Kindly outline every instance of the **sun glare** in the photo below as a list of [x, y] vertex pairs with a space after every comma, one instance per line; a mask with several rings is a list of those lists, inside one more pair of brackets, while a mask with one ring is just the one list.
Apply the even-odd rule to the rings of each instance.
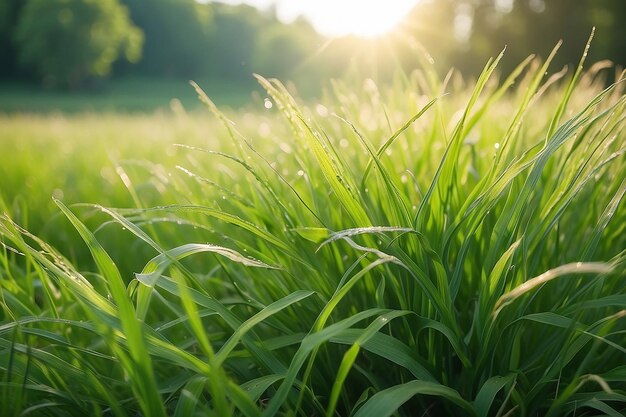
[[354, 35], [364, 37], [379, 37], [391, 31], [420, 0], [331, 0], [301, 1], [290, 0], [279, 3], [283, 10], [278, 9], [286, 14], [294, 14], [298, 11], [309, 19], [318, 31], [328, 36], [335, 36]]

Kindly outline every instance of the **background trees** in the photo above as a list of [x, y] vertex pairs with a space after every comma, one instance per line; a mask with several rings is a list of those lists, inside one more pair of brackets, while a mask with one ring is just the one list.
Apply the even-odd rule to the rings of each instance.
[[145, 39], [143, 50], [143, 58], [131, 72], [152, 75], [161, 75], [173, 77], [190, 77], [207, 70], [207, 53], [214, 30], [213, 10], [209, 5], [199, 3], [194, 0], [121, 0], [129, 8], [132, 21], [141, 28], [144, 33]]
[[102, 77], [108, 75], [115, 60], [121, 55], [129, 61], [137, 61], [141, 55], [142, 32], [130, 22], [127, 9], [114, 0], [28, 0], [21, 11], [19, 20], [14, 33], [18, 62], [25, 71], [31, 72], [48, 84], [58, 84], [78, 88], [89, 76]]
[[17, 59], [17, 52], [14, 40], [14, 35], [17, 22], [24, 4], [23, 0], [2, 0], [0, 4], [0, 77], [14, 77], [18, 76]]
[[0, 77], [7, 79], [28, 78], [48, 85], [79, 87], [87, 80], [107, 76], [110, 72], [119, 77], [130, 75], [187, 79], [196, 78], [250, 82], [252, 72], [288, 79], [305, 79], [309, 82], [345, 74], [346, 68], [360, 68], [364, 76], [385, 77], [400, 63], [408, 71], [418, 66], [422, 49], [429, 51], [443, 72], [453, 65], [467, 75], [476, 74], [490, 56], [494, 56], [506, 45], [508, 50], [499, 69], [506, 72], [533, 51], [545, 57], [560, 38], [565, 41], [554, 63], [561, 65], [577, 63], [592, 26], [597, 27], [597, 35], [592, 46], [590, 60], [609, 59], [621, 65], [626, 64], [626, 40], [621, 27], [626, 18], [626, 2], [619, 0], [421, 0], [395, 33], [383, 40], [365, 40], [352, 38], [326, 39], [315, 32], [310, 24], [301, 18], [288, 25], [278, 20], [274, 9], [261, 11], [249, 6], [185, 0], [1, 0], [0, 5]]

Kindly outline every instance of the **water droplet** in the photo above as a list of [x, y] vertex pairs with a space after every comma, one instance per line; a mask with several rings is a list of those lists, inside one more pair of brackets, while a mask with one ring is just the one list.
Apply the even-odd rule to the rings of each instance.
[[319, 116], [323, 117], [327, 117], [329, 113], [328, 109], [323, 105], [321, 104], [317, 104], [316, 107], [316, 111]]
[[299, 170], [297, 173], [298, 176], [302, 176], [306, 173], [302, 170]]
[[270, 135], [271, 131], [271, 129], [269, 124], [265, 122], [263, 122], [259, 125], [258, 132], [262, 137], [267, 137]]
[[495, 143], [494, 145], [495, 149], [499, 149], [500, 148], [500, 144], [499, 143]]
[[290, 145], [288, 143], [284, 142], [281, 142], [279, 146], [282, 151], [286, 153], [292, 153], [292, 149]]
[[269, 98], [265, 98], [264, 101], [264, 107], [267, 109], [271, 109], [273, 107], [273, 103], [271, 102]]

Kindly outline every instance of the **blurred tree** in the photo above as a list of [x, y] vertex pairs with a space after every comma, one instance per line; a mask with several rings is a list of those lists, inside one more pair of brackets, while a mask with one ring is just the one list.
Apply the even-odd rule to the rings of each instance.
[[441, 71], [448, 71], [451, 64], [459, 53], [459, 46], [465, 33], [461, 33], [459, 22], [463, 22], [463, 18], [467, 13], [464, 3], [453, 0], [424, 0], [419, 2], [404, 20], [396, 36], [397, 41], [404, 50], [402, 61], [403, 66], [408, 69], [421, 63], [425, 54], [434, 60], [436, 67]]
[[588, 61], [592, 62], [602, 59], [610, 59], [621, 65], [626, 64], [626, 37], [623, 32], [622, 22], [626, 22], [626, 1], [621, 0], [464, 0], [467, 9], [471, 9], [472, 25], [471, 34], [464, 44], [460, 45], [460, 51], [456, 58], [456, 64], [466, 72], [477, 73], [488, 57], [496, 54], [506, 45], [507, 49], [501, 68], [506, 73], [531, 53], [536, 53], [545, 58], [560, 39], [563, 43], [554, 61], [554, 67], [572, 66], [578, 63], [589, 35], [593, 27], [597, 28]]
[[104, 77], [108, 75], [115, 60], [122, 54], [130, 61], [137, 61], [141, 54], [142, 32], [133, 26], [129, 18], [127, 9], [116, 0], [27, 0], [18, 22], [15, 35], [19, 61], [22, 66], [43, 79], [45, 85], [54, 86], [81, 87], [89, 77]]
[[300, 18], [289, 24], [283, 24], [276, 19], [259, 32], [256, 38], [253, 61], [254, 70], [265, 76], [282, 78], [295, 76], [304, 69], [307, 73], [310, 68], [307, 64], [321, 46], [321, 38], [315, 31], [309, 22]]
[[253, 61], [257, 45], [257, 41], [262, 31], [267, 30], [273, 25], [272, 20], [269, 16], [250, 6], [244, 5], [235, 6], [216, 3], [214, 7], [215, 17], [215, 29], [214, 36], [208, 50], [204, 52], [213, 57], [210, 68], [211, 74], [220, 78], [251, 80], [253, 71]]
[[[210, 61], [217, 58], [209, 54], [208, 50], [214, 31], [213, 11], [211, 4], [202, 4], [193, 0], [121, 0], [129, 8], [132, 21], [144, 31], [145, 41], [142, 60], [131, 70], [142, 74], [178, 77], [193, 77], [203, 74], [210, 65]], [[124, 69], [127, 73], [129, 68]]]
[[24, 0], [1, 0], [0, 5], [0, 77], [9, 77], [17, 75], [17, 51], [15, 47], [14, 37], [14, 33], [19, 14], [24, 4]]

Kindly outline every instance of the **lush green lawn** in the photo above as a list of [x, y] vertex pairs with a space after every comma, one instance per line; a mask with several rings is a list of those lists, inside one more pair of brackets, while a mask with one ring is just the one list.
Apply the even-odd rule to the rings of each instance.
[[559, 81], [546, 75], [547, 66], [534, 62], [509, 78], [498, 79], [491, 64], [476, 83], [465, 84], [457, 75], [443, 81], [427, 70], [402, 78], [384, 89], [371, 82], [333, 85], [319, 104], [304, 105], [293, 99], [277, 81], [259, 80], [271, 98], [271, 110], [258, 100], [249, 110], [223, 114], [208, 101], [206, 114], [167, 111], [154, 115], [1, 115], [0, 193], [5, 213], [0, 219], [0, 287], [3, 307], [0, 328], [0, 415], [247, 415], [387, 416], [391, 415], [558, 416], [624, 415], [626, 411], [626, 212], [623, 199], [626, 188], [626, 98], [623, 83], [602, 92], [604, 81], [593, 73], [569, 75]]
[[[53, 112], [75, 113], [90, 112], [151, 112], [170, 109], [174, 98], [188, 110], [198, 109], [200, 105], [195, 93], [186, 80], [179, 79], [143, 78], [122, 78], [103, 82], [100, 86], [85, 90], [73, 91], [64, 91], [46, 90], [34, 85], [4, 81], [0, 81], [0, 111], [5, 113], [28, 112], [48, 113]], [[252, 91], [261, 92], [251, 76], [250, 82], [246, 83], [212, 80], [196, 80], [214, 99], [221, 106], [237, 108], [249, 105], [253, 98]]]

